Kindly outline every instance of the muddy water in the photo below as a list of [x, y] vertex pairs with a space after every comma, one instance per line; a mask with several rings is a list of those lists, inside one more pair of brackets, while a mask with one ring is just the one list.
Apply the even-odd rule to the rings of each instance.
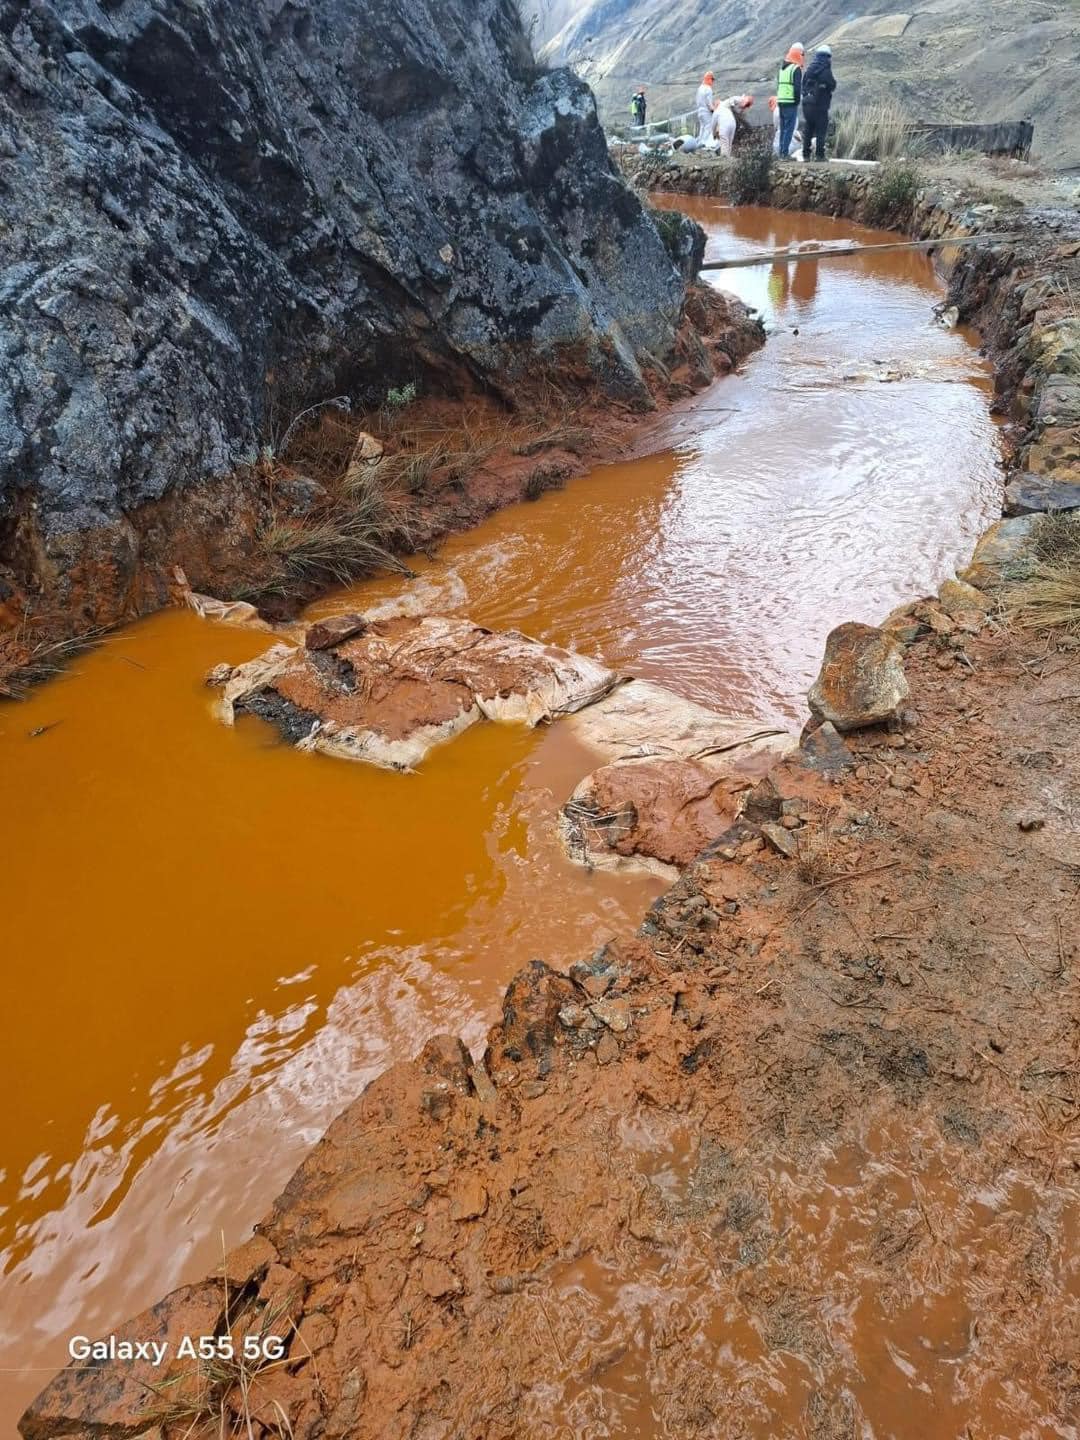
[[[254, 720], [229, 733], [211, 722], [201, 676], [211, 664], [258, 654], [265, 638], [172, 612], [128, 629], [20, 706], [0, 709], [0, 787], [11, 832], [2, 877], [6, 992], [0, 1161], [0, 1359], [5, 1425], [65, 1355], [70, 1333], [101, 1333], [178, 1282], [210, 1270], [223, 1245], [240, 1240], [323, 1127], [371, 1075], [442, 1029], [479, 1041], [507, 978], [533, 954], [563, 963], [638, 920], [656, 882], [585, 874], [563, 861], [550, 828], [553, 809], [591, 765], [556, 728], [547, 736], [491, 727], [474, 729], [408, 779], [287, 751]], [[967, 337], [935, 328], [929, 311], [940, 290], [924, 258], [897, 256], [728, 274], [723, 282], [763, 309], [776, 332], [765, 352], [660, 428], [656, 457], [608, 467], [449, 543], [416, 585], [440, 604], [600, 654], [729, 713], [794, 722], [828, 627], [854, 614], [870, 620], [950, 571], [996, 508], [999, 486], [986, 371]], [[817, 218], [697, 209], [724, 253], [849, 232]], [[402, 589], [399, 581], [370, 583], [317, 609], [366, 604]]]

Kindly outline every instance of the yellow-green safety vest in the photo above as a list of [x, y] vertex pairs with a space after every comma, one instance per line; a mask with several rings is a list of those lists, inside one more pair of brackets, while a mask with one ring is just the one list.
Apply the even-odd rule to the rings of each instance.
[[796, 103], [795, 97], [794, 76], [797, 66], [793, 63], [780, 68], [777, 85], [777, 102], [781, 105], [792, 105]]

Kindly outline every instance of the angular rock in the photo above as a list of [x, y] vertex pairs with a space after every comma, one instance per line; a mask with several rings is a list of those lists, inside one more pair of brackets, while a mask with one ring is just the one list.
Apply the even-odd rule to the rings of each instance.
[[971, 563], [960, 574], [959, 578], [979, 589], [992, 588], [1001, 584], [1002, 580], [1023, 572], [1030, 561], [1032, 533], [1037, 517], [1032, 514], [996, 521], [983, 534], [977, 542]]
[[304, 646], [311, 651], [326, 650], [364, 633], [368, 623], [364, 616], [353, 613], [327, 617], [311, 625], [304, 634]]
[[479, 1180], [474, 1177], [465, 1179], [455, 1192], [451, 1200], [450, 1218], [458, 1223], [479, 1218], [487, 1211], [489, 1198], [487, 1189]]
[[1049, 475], [1036, 474], [1028, 472], [1014, 477], [1006, 487], [1004, 509], [1006, 515], [1011, 517], [1026, 516], [1049, 511], [1065, 511], [1080, 508], [1080, 480], [1068, 480]]
[[989, 607], [988, 599], [980, 590], [964, 581], [957, 579], [946, 579], [939, 588], [939, 602], [942, 610], [951, 617], [961, 613], [974, 611], [985, 613]]
[[838, 774], [854, 765], [854, 756], [831, 722], [826, 721], [804, 735], [800, 742], [799, 758], [805, 767], [826, 774]]
[[799, 852], [798, 840], [784, 825], [767, 822], [760, 825], [761, 832], [773, 849], [786, 858], [796, 858]]
[[894, 715], [910, 694], [903, 667], [903, 649], [895, 637], [883, 630], [850, 621], [834, 629], [828, 637], [821, 671], [808, 696], [811, 711], [816, 717], [830, 722], [841, 732], [883, 722]]
[[610, 1030], [616, 1033], [623, 1033], [628, 1030], [631, 1022], [631, 1013], [629, 1001], [616, 998], [597, 1001], [591, 1007], [592, 1014]]

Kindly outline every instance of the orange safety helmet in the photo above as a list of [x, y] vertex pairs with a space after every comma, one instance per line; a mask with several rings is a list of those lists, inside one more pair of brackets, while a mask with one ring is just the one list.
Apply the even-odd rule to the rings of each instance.
[[793, 63], [801, 65], [805, 58], [805, 51], [803, 45], [799, 43], [795, 43], [790, 48], [785, 58], [787, 63]]
[[703, 75], [703, 83], [709, 85], [713, 83], [715, 78], [713, 72], [709, 71]]

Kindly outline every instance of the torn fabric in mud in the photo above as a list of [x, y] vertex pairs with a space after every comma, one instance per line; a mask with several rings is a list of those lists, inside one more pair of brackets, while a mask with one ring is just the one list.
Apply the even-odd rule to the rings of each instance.
[[229, 673], [218, 712], [231, 725], [238, 711], [255, 714], [269, 721], [298, 748], [399, 770], [414, 769], [436, 745], [451, 739], [482, 719], [533, 726], [579, 711], [610, 694], [626, 678], [593, 660], [535, 640], [516, 631], [493, 632], [462, 618], [437, 616], [374, 619], [362, 633], [322, 651], [279, 645]]

